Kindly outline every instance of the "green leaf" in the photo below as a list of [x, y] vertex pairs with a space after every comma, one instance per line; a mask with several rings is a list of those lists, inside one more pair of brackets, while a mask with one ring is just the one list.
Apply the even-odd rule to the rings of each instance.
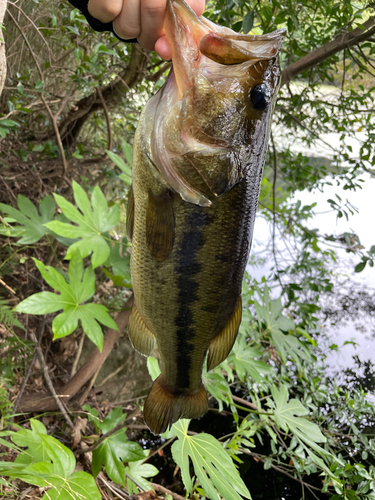
[[326, 439], [317, 425], [305, 418], [300, 418], [309, 414], [308, 409], [303, 406], [299, 400], [293, 399], [288, 402], [288, 391], [285, 385], [282, 385], [279, 390], [273, 385], [271, 389], [273, 398], [275, 403], [274, 416], [276, 424], [282, 429], [287, 432], [290, 431], [318, 452], [325, 454], [325, 450], [315, 443], [325, 443]]
[[161, 370], [157, 359], [151, 356], [150, 355], [147, 359], [147, 366], [149, 374], [154, 382], [161, 372]]
[[19, 446], [26, 448], [16, 458], [15, 462], [0, 462], [0, 475], [7, 476], [11, 479], [18, 479], [37, 486], [49, 488], [42, 499], [48, 500], [101, 500], [94, 478], [86, 472], [80, 471], [74, 473], [76, 462], [74, 455], [70, 450], [54, 437], [47, 435], [46, 429], [42, 423], [34, 419], [30, 419], [31, 429], [21, 429], [18, 433], [11, 433], [12, 441]]
[[132, 167], [133, 157], [133, 147], [128, 143], [122, 139], [121, 141], [122, 145], [122, 149], [124, 153], [125, 158], [129, 166]]
[[12, 218], [12, 220], [20, 225], [14, 226], [14, 233], [8, 226], [0, 230], [0, 234], [13, 237], [21, 237], [18, 241], [19, 244], [31, 244], [37, 242], [46, 234], [51, 232], [44, 225], [52, 220], [55, 210], [55, 204], [52, 197], [48, 196], [39, 202], [39, 214], [36, 207], [29, 199], [22, 195], [18, 195], [17, 202], [19, 210], [0, 202], [0, 210]]
[[55, 294], [51, 292], [41, 292], [28, 297], [16, 306], [15, 311], [32, 314], [45, 314], [62, 310], [64, 311], [55, 317], [52, 324], [52, 330], [54, 334], [54, 339], [64, 337], [72, 333], [78, 326], [80, 320], [83, 330], [101, 351], [103, 343], [103, 334], [99, 322], [108, 327], [117, 330], [117, 325], [108, 313], [107, 308], [103, 305], [91, 303], [83, 304], [95, 294], [95, 275], [91, 265], [84, 271], [82, 257], [77, 253], [69, 263], [68, 274], [68, 281], [53, 267], [45, 265], [36, 259], [34, 261], [46, 282], [61, 294]]
[[175, 461], [180, 466], [183, 482], [188, 492], [192, 494], [193, 488], [193, 484], [190, 475], [190, 459], [193, 465], [195, 474], [200, 482], [205, 491], [207, 496], [213, 500], [218, 500], [218, 491], [225, 500], [241, 500], [241, 495], [247, 498], [251, 498], [250, 494], [242, 480], [230, 457], [225, 451], [220, 443], [211, 435], [203, 433], [193, 436], [187, 435], [189, 420], [182, 419], [172, 426], [179, 439], [172, 446], [172, 455]]
[[118, 484], [125, 486], [125, 469], [124, 462], [129, 462], [141, 459], [144, 460], [144, 455], [142, 447], [137, 443], [128, 440], [124, 429], [121, 429], [120, 431], [105, 439], [101, 445], [93, 452], [92, 471], [95, 478], [100, 471], [104, 461], [105, 463], [105, 470], [109, 477]]
[[120, 156], [108, 150], [106, 150], [106, 152], [110, 159], [114, 162], [117, 167], [119, 167], [123, 174], [122, 174], [118, 177], [126, 183], [126, 184], [131, 185], [132, 179], [132, 173], [131, 169], [124, 161]]
[[129, 284], [131, 283], [130, 268], [130, 255], [124, 253], [128, 247], [126, 238], [124, 238], [122, 242], [112, 241], [110, 245], [110, 254], [104, 264], [107, 267], [112, 267], [113, 274], [116, 276], [123, 276]]
[[261, 383], [264, 375], [270, 375], [274, 374], [274, 369], [259, 359], [255, 358], [260, 358], [262, 354], [259, 350], [247, 345], [245, 335], [239, 335], [233, 349], [233, 351], [228, 360], [229, 363], [233, 365], [240, 379], [246, 381], [249, 375], [256, 383]]
[[356, 265], [354, 269], [356, 273], [359, 273], [363, 271], [366, 266], [366, 261], [364, 261], [360, 262], [360, 263]]
[[[146, 478], [153, 477], [159, 473], [158, 469], [152, 465], [147, 463], [143, 463], [144, 459], [148, 456], [148, 451], [143, 449], [143, 459], [129, 463], [129, 466], [125, 468], [126, 478], [126, 486], [128, 490], [129, 494], [138, 493], [138, 485], [146, 491], [152, 490], [153, 489], [150, 483]], [[134, 483], [131, 479], [134, 479]]]
[[110, 255], [110, 248], [106, 240], [109, 239], [106, 233], [117, 225], [119, 221], [119, 210], [116, 204], [109, 209], [104, 195], [97, 185], [92, 194], [91, 203], [82, 187], [73, 180], [73, 187], [74, 197], [79, 210], [74, 207], [71, 203], [61, 196], [55, 194], [55, 199], [67, 219], [78, 225], [75, 225], [58, 221], [53, 221], [45, 225], [50, 229], [61, 236], [68, 238], [78, 238], [79, 240], [71, 245], [68, 249], [66, 258], [70, 260], [78, 250], [82, 257], [86, 257], [92, 253], [92, 266], [95, 268], [104, 263]]
[[250, 32], [253, 27], [254, 21], [254, 11], [250, 11], [244, 16], [242, 24], [243, 32], [246, 34]]

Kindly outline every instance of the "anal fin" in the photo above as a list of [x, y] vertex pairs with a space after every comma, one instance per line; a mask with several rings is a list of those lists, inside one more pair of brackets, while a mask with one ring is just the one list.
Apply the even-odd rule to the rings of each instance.
[[238, 333], [242, 315], [242, 300], [240, 296], [239, 298], [233, 314], [225, 327], [220, 334], [215, 337], [211, 342], [209, 348], [207, 362], [207, 369], [208, 371], [214, 368], [227, 358], [233, 346]]
[[138, 310], [136, 305], [133, 305], [132, 312], [129, 321], [129, 337], [134, 348], [140, 353], [148, 357], [156, 347], [156, 338], [148, 327], [145, 323]]

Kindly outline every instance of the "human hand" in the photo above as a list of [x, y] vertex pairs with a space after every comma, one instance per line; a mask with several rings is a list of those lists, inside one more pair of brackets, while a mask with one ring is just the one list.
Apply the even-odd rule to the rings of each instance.
[[[155, 50], [163, 59], [171, 59], [171, 52], [166, 39], [163, 27], [164, 16], [167, 0], [89, 0], [88, 9], [91, 15], [103, 23], [112, 22], [114, 30], [118, 36], [124, 39], [136, 38], [141, 46], [149, 50]], [[205, 0], [186, 0], [190, 7], [195, 11], [198, 16], [202, 15], [205, 7]]]

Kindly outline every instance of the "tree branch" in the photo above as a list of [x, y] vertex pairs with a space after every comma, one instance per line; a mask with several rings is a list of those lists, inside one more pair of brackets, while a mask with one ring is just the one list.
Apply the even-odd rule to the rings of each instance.
[[340, 51], [358, 44], [363, 41], [367, 40], [375, 34], [375, 16], [371, 16], [363, 25], [363, 28], [357, 28], [347, 33], [341, 35], [319, 48], [304, 56], [283, 70], [281, 76], [281, 86], [288, 84], [296, 75], [315, 66]]
[[108, 109], [118, 104], [119, 98], [124, 95], [131, 89], [135, 87], [143, 78], [147, 62], [147, 55], [138, 46], [133, 45], [130, 61], [127, 69], [120, 74], [116, 80], [92, 93], [90, 96], [83, 98], [74, 105], [60, 126], [60, 131], [64, 144], [71, 146], [75, 141], [80, 131], [92, 113], [102, 108], [103, 106], [100, 94], [105, 102]]
[[[97, 347], [94, 351], [78, 371], [62, 389], [58, 397], [65, 402], [69, 401], [95, 373], [100, 364], [106, 359], [126, 326], [128, 325], [133, 299], [131, 298], [126, 305], [129, 309], [119, 313], [116, 319], [116, 323], [119, 330], [108, 329], [105, 335], [102, 352], [101, 353]], [[44, 393], [39, 393], [26, 396], [20, 401], [19, 410], [26, 413], [31, 412], [38, 412], [53, 411], [58, 409], [55, 399]]]

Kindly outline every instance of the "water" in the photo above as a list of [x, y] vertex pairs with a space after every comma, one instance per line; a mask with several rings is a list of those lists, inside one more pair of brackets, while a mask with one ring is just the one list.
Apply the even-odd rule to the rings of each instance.
[[[333, 180], [331, 186], [325, 184], [323, 192], [316, 190], [312, 192], [305, 190], [294, 194], [294, 201], [301, 200], [302, 206], [318, 203], [314, 210], [316, 215], [306, 224], [309, 228], [314, 229], [318, 228], [320, 234], [333, 234], [337, 236], [347, 232], [357, 234], [365, 251], [375, 244], [374, 218], [375, 214], [375, 177], [367, 173], [360, 176], [362, 189], [355, 191], [346, 191]], [[355, 367], [355, 354], [361, 361], [369, 360], [375, 364], [375, 314], [367, 314], [359, 309], [358, 316], [334, 324], [330, 321], [322, 322], [321, 326], [327, 334], [330, 342], [339, 346], [339, 350], [335, 351], [327, 350], [329, 365], [336, 371]], [[358, 254], [348, 253], [343, 248], [337, 250], [339, 261], [337, 283], [334, 290], [336, 295], [347, 293], [349, 285], [358, 291], [368, 291], [370, 295], [367, 300], [371, 301], [371, 295], [375, 293], [375, 269], [368, 266], [360, 273], [355, 273], [354, 268], [361, 260]], [[272, 226], [259, 214], [255, 224], [253, 248], [252, 253], [259, 258], [268, 253], [271, 247], [272, 235]], [[338, 134], [326, 134], [321, 142], [313, 149], [307, 152], [305, 146], [304, 153], [313, 156], [328, 156], [332, 152], [326, 144], [331, 144], [333, 148], [339, 149], [340, 145]], [[345, 202], [346, 198], [357, 211], [347, 221], [345, 217], [339, 218], [326, 200], [331, 199], [337, 200], [336, 194]], [[272, 255], [265, 264], [259, 267], [249, 266], [247, 271], [258, 280], [269, 275], [274, 264]], [[290, 258], [290, 249], [281, 234], [277, 234], [278, 260]], [[364, 134], [358, 133], [357, 139], [348, 139], [347, 143], [353, 148], [352, 157], [358, 155], [360, 144]], [[302, 146], [297, 143], [292, 147], [297, 153]], [[348, 341], [355, 339], [356, 347], [350, 344], [344, 345]], [[275, 288], [274, 294], [280, 293], [280, 288]], [[359, 300], [357, 295], [353, 300]]]

